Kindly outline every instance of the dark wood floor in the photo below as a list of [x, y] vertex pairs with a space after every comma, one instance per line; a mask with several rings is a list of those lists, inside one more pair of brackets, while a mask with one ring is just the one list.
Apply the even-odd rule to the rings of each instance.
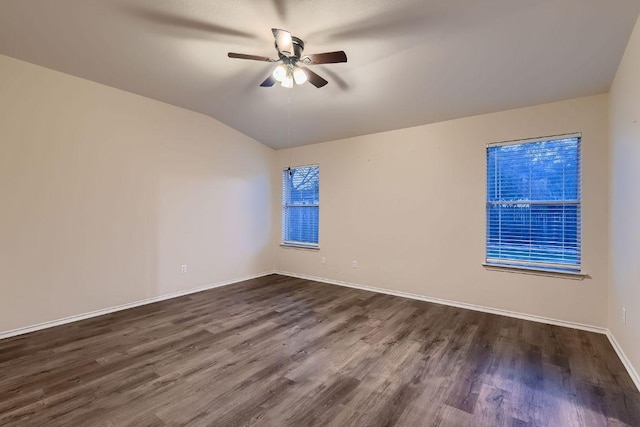
[[0, 341], [0, 425], [69, 426], [162, 426], [166, 425], [221, 426], [265, 425], [270, 426], [332, 425], [337, 426], [575, 426], [640, 425], [640, 395], [605, 337], [601, 335], [274, 275]]

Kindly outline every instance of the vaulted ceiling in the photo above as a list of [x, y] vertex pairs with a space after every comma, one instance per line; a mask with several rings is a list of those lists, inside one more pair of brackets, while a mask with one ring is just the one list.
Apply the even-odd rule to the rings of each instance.
[[[117, 0], [1, 0], [0, 5], [0, 53], [80, 77], [206, 114], [274, 148], [308, 144], [606, 92], [611, 83], [640, 10], [639, 0], [482, 0]], [[306, 42], [305, 53], [345, 50], [349, 63], [312, 66], [313, 70], [330, 82], [320, 90], [308, 84], [290, 90], [278, 86], [263, 88], [258, 86], [271, 72], [274, 64], [227, 58], [228, 51], [275, 57], [272, 27], [287, 29]], [[288, 135], [288, 104], [293, 108], [289, 139]]]

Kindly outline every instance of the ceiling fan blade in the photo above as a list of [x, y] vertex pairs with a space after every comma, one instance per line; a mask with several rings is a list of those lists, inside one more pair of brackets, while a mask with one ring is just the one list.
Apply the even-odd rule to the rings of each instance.
[[309, 64], [317, 64], [338, 63], [347, 62], [347, 57], [345, 51], [337, 51], [333, 52], [329, 52], [317, 54], [312, 54], [307, 56], [310, 60]]
[[280, 29], [272, 28], [272, 32], [274, 36], [275, 40], [276, 47], [278, 52], [287, 57], [290, 57], [294, 55], [294, 48], [291, 33], [285, 30]]
[[286, 14], [285, 0], [272, 0], [272, 2], [277, 14], [281, 21], [284, 21], [286, 18], [287, 12]]
[[303, 68], [306, 74], [307, 74], [308, 82], [315, 86], [315, 87], [320, 88], [324, 86], [329, 82], [311, 70], [307, 68]]
[[175, 29], [203, 33], [209, 39], [211, 34], [215, 34], [223, 36], [232, 36], [250, 39], [254, 39], [258, 38], [254, 34], [242, 31], [235, 28], [221, 25], [205, 20], [191, 18], [172, 14], [150, 9], [131, 7], [124, 9], [129, 12], [132, 16], [153, 24], [161, 24], [163, 31], [171, 31]]
[[267, 57], [255, 55], [243, 54], [239, 53], [229, 52], [227, 56], [231, 58], [242, 59], [271, 62], [275, 62], [276, 61], [272, 59]]
[[267, 79], [260, 84], [261, 87], [272, 87], [276, 82], [276, 80], [271, 74]]
[[350, 20], [342, 25], [330, 27], [306, 34], [307, 39], [325, 42], [341, 42], [377, 38], [399, 41], [405, 39], [414, 40], [416, 31], [422, 31], [425, 26], [438, 25], [450, 22], [451, 16], [445, 6], [448, 2], [442, 2], [441, 6], [424, 7], [422, 2], [416, 1], [407, 1], [397, 5], [373, 16], [366, 15], [359, 19]]

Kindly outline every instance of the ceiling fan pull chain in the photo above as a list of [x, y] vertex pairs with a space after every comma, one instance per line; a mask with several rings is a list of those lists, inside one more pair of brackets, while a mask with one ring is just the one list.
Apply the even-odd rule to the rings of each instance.
[[291, 135], [291, 126], [292, 104], [292, 90], [288, 90], [288, 112], [287, 135], [287, 139], [289, 150], [289, 175], [291, 176], [292, 172], [291, 170], [292, 158]]

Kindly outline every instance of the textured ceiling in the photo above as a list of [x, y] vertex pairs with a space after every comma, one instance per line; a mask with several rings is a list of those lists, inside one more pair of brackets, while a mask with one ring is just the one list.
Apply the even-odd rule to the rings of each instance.
[[[0, 53], [206, 114], [274, 148], [314, 143], [605, 92], [609, 88], [640, 10], [639, 0], [419, 0], [252, 0], [1, 0], [0, 5]], [[345, 50], [350, 61], [345, 64], [315, 65], [312, 69], [330, 82], [320, 90], [308, 84], [289, 90], [280, 87], [264, 88], [257, 86], [270, 74], [273, 64], [226, 58], [229, 51], [275, 57], [271, 27], [285, 28], [306, 42], [305, 53]], [[292, 102], [292, 122], [288, 139], [287, 105]]]

